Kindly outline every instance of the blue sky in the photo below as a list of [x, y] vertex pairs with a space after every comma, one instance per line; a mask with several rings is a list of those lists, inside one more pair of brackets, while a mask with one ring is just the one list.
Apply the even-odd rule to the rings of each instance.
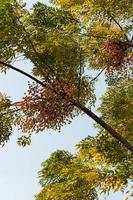
[[[39, 171], [41, 162], [48, 158], [52, 152], [58, 149], [64, 149], [73, 152], [75, 151], [75, 145], [82, 139], [89, 135], [95, 135], [97, 130], [93, 128], [93, 121], [86, 116], [82, 115], [74, 120], [72, 124], [62, 128], [61, 133], [56, 132], [51, 130], [42, 132], [44, 133], [34, 134], [32, 138], [32, 144], [28, 147], [23, 148], [18, 146], [16, 143], [16, 139], [20, 134], [19, 130], [13, 129], [13, 135], [8, 143], [4, 147], [0, 149], [0, 195], [2, 200], [34, 200], [34, 195], [39, 192], [40, 186], [38, 185], [37, 172]], [[4, 75], [0, 75], [0, 91], [6, 93], [12, 97], [13, 101], [19, 100], [23, 95], [27, 88], [27, 78], [13, 71], [9, 71], [6, 76]], [[27, 61], [15, 63], [15, 66], [19, 67], [25, 71], [30, 72], [33, 65]], [[100, 96], [105, 90], [105, 85], [101, 78], [101, 80], [97, 85], [97, 95]], [[112, 194], [105, 200], [121, 200], [123, 199], [121, 194], [114, 195]], [[27, 4], [30, 9], [32, 4], [36, 2], [36, 0], [26, 0]], [[104, 200], [105, 198], [101, 196], [101, 200]], [[43, 0], [40, 2], [48, 2]]]

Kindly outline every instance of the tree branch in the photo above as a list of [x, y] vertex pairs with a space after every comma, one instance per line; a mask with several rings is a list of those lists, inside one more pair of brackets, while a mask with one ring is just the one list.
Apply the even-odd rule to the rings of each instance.
[[[132, 152], [133, 152], [133, 146], [124, 138], [107, 124], [100, 118], [87, 108], [81, 105], [80, 103], [70, 99], [69, 101], [75, 106], [81, 110], [94, 120], [96, 122], [100, 125], [106, 130], [116, 139], [123, 144], [126, 148]], [[14, 70], [15, 71], [16, 71], [20, 73], [33, 80], [42, 86], [42, 87], [46, 87], [46, 85], [34, 77], [27, 73], [13, 66], [2, 61], [0, 61], [0, 65], [1, 64]], [[61, 98], [66, 98], [64, 97], [63, 97]]]
[[125, 39], [128, 41], [128, 38], [126, 34], [125, 33], [125, 32], [120, 24], [114, 17], [115, 16], [112, 16], [110, 12], [107, 12], [111, 18], [120, 29], [124, 34]]
[[[68, 100], [75, 106], [85, 113], [106, 130], [116, 139], [123, 144], [126, 148], [132, 152], [133, 152], [133, 148], [132, 144], [131, 144], [124, 138], [118, 133], [114, 130], [100, 118], [90, 110], [87, 108], [81, 105], [80, 103], [70, 99]], [[33, 80], [39, 84], [43, 87], [46, 87], [46, 85], [34, 77], [27, 73], [13, 66], [2, 61], [0, 61], [0, 65], [1, 64], [10, 68], [24, 75]], [[30, 38], [30, 36], [27, 32], [25, 28], [22, 23], [23, 22], [20, 22], [24, 31], [25, 31], [27, 37], [30, 44], [36, 55], [40, 60], [42, 63], [42, 59], [36, 50]], [[59, 81], [57, 75], [54, 71], [50, 66], [46, 64], [46, 65], [51, 71], [55, 76], [60, 84], [62, 85], [60, 81], [60, 79]], [[39, 66], [37, 66], [44, 76], [44, 78], [47, 77], [45, 73], [44, 75], [42, 68]], [[113, 18], [112, 18], [114, 22], [118, 25], [120, 29], [121, 27], [117, 21]], [[102, 71], [94, 78], [96, 79], [102, 72]], [[65, 92], [63, 97], [62, 95], [62, 98], [65, 98]], [[127, 40], [127, 36], [125, 34], [126, 38]], [[57, 93], [59, 92], [55, 91], [53, 91]], [[123, 29], [120, 30], [123, 31]]]
[[89, 83], [90, 83], [96, 80], [103, 72], [106, 68], [107, 67], [103, 68], [93, 79], [91, 79]]
[[5, 66], [11, 69], [13, 69], [13, 70], [18, 72], [31, 79], [40, 85], [44, 87], [46, 87], [46, 84], [45, 84], [31, 75], [27, 73], [22, 70], [19, 69], [15, 67], [10, 64], [8, 64], [2, 61], [0, 61], [0, 64]]

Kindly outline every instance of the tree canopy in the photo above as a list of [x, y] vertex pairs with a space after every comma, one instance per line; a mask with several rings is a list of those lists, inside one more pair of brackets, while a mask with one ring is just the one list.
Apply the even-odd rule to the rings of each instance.
[[[41, 183], [43, 188], [41, 193], [36, 196], [37, 200], [48, 199], [97, 199], [97, 189], [104, 192], [126, 188], [127, 183], [131, 181], [131, 176], [133, 168], [132, 158], [133, 146], [132, 144], [133, 140], [132, 132], [133, 126], [133, 38], [132, 34], [133, 22], [133, 3], [129, 0], [121, 0], [117, 1], [109, 0], [105, 1], [69, 0], [51, 0], [51, 7], [39, 2], [33, 6], [32, 10], [27, 9], [25, 3], [14, 0], [7, 0], [5, 1], [0, 1], [0, 72], [5, 73], [10, 69], [14, 70], [23, 75], [27, 76], [31, 80], [28, 84], [28, 90], [21, 100], [14, 102], [6, 94], [0, 94], [0, 144], [3, 145], [9, 140], [12, 133], [12, 128], [15, 124], [22, 132], [22, 136], [18, 138], [18, 143], [23, 146], [31, 143], [31, 136], [33, 132], [41, 132], [47, 129], [61, 130], [61, 128], [64, 124], [69, 123], [77, 116], [81, 113], [85, 113], [95, 121], [95, 125], [98, 129], [98, 133], [96, 137], [89, 137], [82, 141], [78, 146], [78, 153], [74, 156], [65, 151], [61, 151], [53, 153], [50, 159], [44, 162], [43, 169], [46, 174], [41, 171]], [[107, 86], [107, 91], [103, 96], [99, 107], [100, 117], [92, 111], [96, 101], [95, 86], [99, 76], [104, 73]], [[29, 59], [33, 66], [31, 74], [13, 66], [13, 62], [20, 58]], [[90, 73], [91, 69], [98, 74], [93, 77]], [[50, 175], [46, 171], [48, 164], [51, 168]]]
[[[7, 1], [1, 5], [1, 39], [0, 43], [1, 47], [1, 72], [6, 72], [9, 67], [31, 78], [34, 82], [29, 82], [29, 89], [26, 96], [20, 102], [12, 105], [16, 108], [15, 118], [13, 124], [17, 125], [29, 137], [32, 131], [40, 132], [48, 128], [60, 129], [63, 124], [69, 122], [82, 111], [91, 117], [105, 129], [107, 130], [127, 148], [133, 151], [133, 146], [124, 138], [89, 110], [84, 105], [94, 106], [95, 100], [95, 96], [94, 89], [97, 76], [93, 78], [89, 74], [90, 69], [101, 69], [99, 76], [104, 70], [106, 75], [106, 80], [109, 85], [120, 79], [132, 79], [132, 39], [128, 38], [131, 31], [131, 16], [129, 8], [128, 16], [124, 8], [117, 13], [117, 21], [115, 18], [116, 12], [114, 9], [110, 15], [112, 2], [107, 6], [102, 4], [98, 1], [95, 5], [91, 1], [89, 6], [86, 1], [81, 2], [57, 1], [53, 2], [60, 7], [51, 7], [41, 3], [34, 4], [32, 11], [27, 10], [24, 3], [15, 1]], [[29, 59], [33, 64], [33, 68], [32, 72], [34, 77], [14, 68], [10, 63], [19, 56]], [[110, 9], [106, 11], [105, 7]], [[123, 5], [123, 0], [120, 4]], [[119, 24], [123, 24], [123, 27]], [[123, 17], [121, 12], [123, 12]]]

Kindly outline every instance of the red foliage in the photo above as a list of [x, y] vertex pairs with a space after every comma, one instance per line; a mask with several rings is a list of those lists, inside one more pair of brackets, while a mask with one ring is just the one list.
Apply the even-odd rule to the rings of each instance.
[[127, 50], [129, 46], [124, 42], [120, 41], [116, 41], [106, 40], [103, 45], [102, 48], [102, 52], [105, 54], [106, 58], [106, 62], [110, 62], [114, 68], [115, 67], [117, 69], [121, 69], [121, 68], [125, 61], [125, 59], [127, 56]]
[[37, 132], [42, 131], [47, 128], [49, 128], [60, 129], [63, 124], [69, 122], [73, 117], [73, 111], [74, 107], [70, 101], [69, 99], [73, 96], [74, 92], [72, 85], [68, 84], [64, 81], [61, 82], [61, 84], [56, 80], [53, 81], [53, 82], [49, 84], [45, 89], [41, 87], [35, 83], [29, 85], [28, 95], [25, 96], [22, 100], [20, 104], [20, 108], [22, 112], [22, 116], [17, 121], [17, 123], [22, 130], [27, 132], [28, 131], [35, 131]]

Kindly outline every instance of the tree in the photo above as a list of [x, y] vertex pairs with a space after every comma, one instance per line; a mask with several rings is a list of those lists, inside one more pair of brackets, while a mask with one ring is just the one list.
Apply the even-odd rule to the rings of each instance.
[[[128, 150], [133, 151], [133, 147], [128, 141], [85, 106], [88, 102], [92, 106], [95, 100], [94, 91], [94, 83], [97, 77], [92, 78], [88, 76], [89, 74], [88, 67], [95, 69], [102, 68], [100, 75], [104, 69], [107, 75], [107, 79], [110, 85], [115, 73], [115, 80], [122, 78], [132, 78], [128, 76], [132, 71], [132, 42], [127, 35], [131, 29], [131, 25], [129, 26], [131, 19], [131, 9], [128, 13], [123, 9], [120, 13], [115, 11], [110, 15], [111, 10], [107, 12], [103, 6], [99, 3], [90, 5], [92, 12], [85, 1], [83, 1], [83, 10], [79, 10], [79, 3], [68, 6], [70, 1], [62, 1], [64, 7], [58, 8], [49, 7], [41, 3], [34, 5], [32, 13], [25, 9], [24, 4], [16, 1], [7, 1], [1, 5], [1, 25], [2, 29], [1, 34], [1, 72], [5, 71], [9, 68], [16, 70], [34, 80], [35, 82], [29, 84], [28, 94], [19, 102], [13, 105], [16, 109], [17, 116], [13, 123], [18, 125], [24, 132], [28, 133], [34, 131], [42, 131], [46, 128], [60, 129], [63, 124], [72, 119], [82, 111], [93, 119], [105, 129], [115, 138], [121, 142]], [[39, 78], [39, 80], [15, 68], [10, 64], [18, 55], [30, 59], [33, 64], [33, 75]], [[128, 20], [127, 27], [124, 22], [124, 30], [121, 26], [112, 16], [117, 14], [118, 22], [122, 12], [127, 16], [123, 19]], [[92, 20], [96, 16], [98, 16], [97, 20]], [[117, 74], [124, 71], [124, 74], [119, 75]], [[83, 20], [86, 15], [88, 20]], [[76, 12], [72, 9], [76, 6]], [[21, 143], [21, 137], [18, 142]], [[111, 30], [107, 33], [107, 29]], [[120, 2], [123, 6], [123, 1]], [[55, 3], [61, 3], [57, 1]], [[100, 28], [96, 27], [100, 25]], [[119, 56], [113, 56], [117, 54]], [[30, 137], [25, 135], [25, 137]]]
[[[21, 74], [26, 76], [32, 80], [29, 84], [29, 88], [26, 95], [19, 102], [12, 102], [6, 95], [0, 94], [0, 101], [1, 108], [0, 115], [0, 125], [1, 131], [0, 144], [3, 145], [8, 141], [12, 130], [12, 126], [16, 125], [23, 133], [22, 137], [18, 138], [18, 143], [24, 146], [30, 144], [32, 131], [39, 132], [49, 128], [60, 130], [63, 125], [71, 122], [73, 118], [82, 112], [85, 113], [95, 121], [99, 130], [98, 135], [94, 138], [87, 138], [78, 145], [79, 151], [76, 156], [71, 155], [67, 152], [57, 152], [53, 154], [51, 158], [44, 163], [45, 178], [43, 171], [41, 174], [42, 178], [41, 183], [43, 187], [42, 191], [36, 198], [39, 200], [45, 198], [50, 199], [53, 194], [55, 199], [60, 199], [59, 193], [62, 194], [63, 199], [97, 199], [97, 189], [104, 192], [108, 192], [112, 189], [116, 190], [125, 188], [127, 183], [131, 180], [132, 170], [132, 154], [133, 150], [132, 139], [132, 114], [133, 62], [132, 15], [133, 9], [132, 2], [125, 0], [115, 1], [111, 0], [105, 1], [89, 1], [85, 0], [79, 1], [71, 0], [53, 0], [54, 6], [50, 6], [40, 3], [34, 5], [32, 11], [27, 10], [24, 3], [13, 0], [7, 0], [3, 2], [0, 0], [0, 23], [1, 27], [0, 34], [0, 69], [1, 73], [5, 72], [9, 69], [14, 70]], [[109, 89], [103, 98], [100, 108], [101, 118], [91, 111], [94, 105], [96, 99], [95, 92], [95, 83], [103, 72]], [[32, 75], [27, 73], [16, 67], [11, 63], [19, 57], [30, 60], [33, 64]], [[90, 70], [98, 70], [97, 76], [93, 77], [89, 75]], [[48, 165], [51, 166], [52, 173], [47, 174]], [[57, 162], [60, 162], [59, 171], [54, 168], [58, 167]], [[78, 186], [78, 191], [74, 189]], [[84, 189], [84, 193], [80, 192]], [[79, 182], [82, 183], [79, 187]]]

